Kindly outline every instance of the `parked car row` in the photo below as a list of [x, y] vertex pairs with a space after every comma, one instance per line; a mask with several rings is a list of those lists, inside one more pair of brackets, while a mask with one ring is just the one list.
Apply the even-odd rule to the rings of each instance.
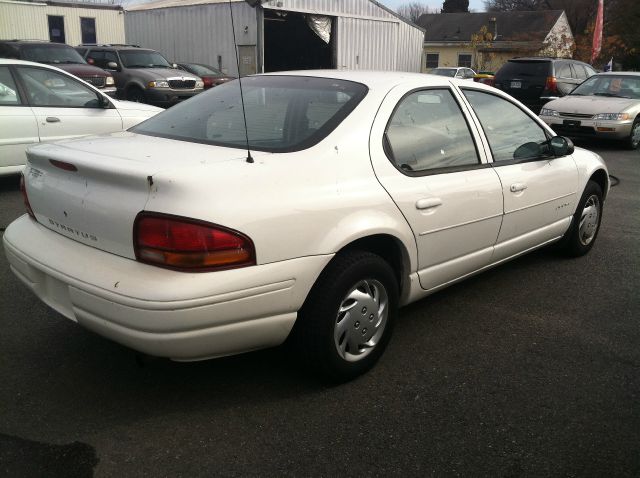
[[110, 96], [131, 101], [148, 103], [164, 107], [168, 107], [193, 96], [209, 88], [233, 79], [212, 67], [196, 63], [171, 63], [159, 52], [134, 45], [117, 45], [83, 44], [74, 49], [68, 45], [43, 41], [1, 40], [0, 45], [0, 58], [19, 59], [57, 66], [77, 76]]

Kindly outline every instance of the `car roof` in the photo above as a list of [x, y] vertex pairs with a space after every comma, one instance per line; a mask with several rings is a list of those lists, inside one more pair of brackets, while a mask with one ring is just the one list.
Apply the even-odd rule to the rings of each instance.
[[[380, 88], [388, 90], [397, 85], [405, 83], [418, 82], [424, 83], [425, 86], [448, 86], [452, 83], [462, 86], [470, 86], [468, 81], [451, 78], [443, 76], [420, 73], [381, 71], [353, 70], [301, 70], [299, 71], [291, 71], [267, 73], [264, 75], [275, 76], [300, 76], [317, 77], [357, 82], [365, 85], [371, 88]], [[473, 87], [495, 91], [493, 88], [479, 83], [473, 83]]]

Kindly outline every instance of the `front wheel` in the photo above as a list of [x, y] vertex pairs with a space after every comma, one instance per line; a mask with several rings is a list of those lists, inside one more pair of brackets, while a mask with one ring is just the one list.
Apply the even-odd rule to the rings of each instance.
[[393, 271], [389, 264], [379, 256], [365, 251], [348, 251], [337, 255], [323, 272], [312, 289], [300, 312], [293, 334], [294, 345], [310, 365], [332, 380], [342, 382], [355, 378], [370, 369], [382, 354], [390, 338], [398, 306], [398, 285]]
[[581, 198], [576, 211], [573, 217], [572, 222], [561, 243], [561, 249], [568, 255], [574, 257], [582, 256], [590, 251], [594, 244], [600, 227], [602, 216], [602, 212], [603, 194], [600, 185], [595, 182], [590, 180], [587, 184]]
[[628, 149], [635, 150], [640, 146], [640, 118], [636, 118], [633, 123], [629, 138], [627, 138], [626, 143]]
[[127, 90], [126, 96], [126, 100], [134, 102], [144, 103], [146, 98], [144, 93], [140, 88], [134, 87], [132, 87]]

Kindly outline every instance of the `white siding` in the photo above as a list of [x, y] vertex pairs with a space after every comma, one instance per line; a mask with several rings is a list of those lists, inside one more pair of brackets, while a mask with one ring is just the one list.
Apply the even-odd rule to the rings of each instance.
[[81, 43], [80, 17], [95, 18], [97, 41], [101, 43], [123, 43], [125, 39], [124, 16], [121, 10], [110, 9], [51, 6], [40, 3], [27, 3], [0, 1], [0, 38], [7, 39], [26, 39], [49, 40], [47, 15], [58, 15], [64, 17], [66, 43], [74, 46]]
[[[222, 69], [230, 74], [237, 75], [233, 37], [230, 19], [229, 4], [222, 3], [136, 11], [128, 11], [125, 15], [125, 25], [127, 42], [154, 49], [164, 54], [170, 61], [181, 62], [196, 62], [218, 67], [218, 55], [222, 56]], [[243, 3], [233, 3], [234, 20], [238, 45], [257, 45], [257, 27], [256, 10]]]
[[[404, 21], [378, 4], [369, 0], [269, 0], [262, 5], [266, 9], [318, 14], [336, 17], [337, 48], [336, 53], [337, 67], [341, 69], [361, 69], [392, 70], [420, 72], [424, 32], [419, 28]], [[217, 66], [217, 55], [222, 56], [222, 67], [231, 74], [236, 74], [235, 54], [229, 16], [229, 7], [227, 3], [212, 3], [153, 9], [153, 3], [125, 12], [125, 21], [127, 42], [155, 49], [165, 54], [170, 60], [199, 62]], [[244, 2], [233, 2], [238, 45], [257, 45], [258, 50], [262, 48], [258, 23], [258, 9], [253, 9]], [[258, 64], [262, 55], [257, 51]]]

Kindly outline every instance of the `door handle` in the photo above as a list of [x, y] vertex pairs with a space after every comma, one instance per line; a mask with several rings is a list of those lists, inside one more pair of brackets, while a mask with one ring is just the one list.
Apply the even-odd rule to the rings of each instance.
[[47, 117], [45, 122], [52, 123], [60, 122], [60, 119], [57, 117]]
[[425, 198], [418, 200], [416, 203], [416, 208], [421, 210], [433, 208], [437, 207], [441, 205], [442, 205], [442, 200], [439, 198]]
[[524, 183], [515, 183], [510, 186], [510, 191], [514, 193], [524, 191], [526, 188], [527, 190], [527, 185]]

